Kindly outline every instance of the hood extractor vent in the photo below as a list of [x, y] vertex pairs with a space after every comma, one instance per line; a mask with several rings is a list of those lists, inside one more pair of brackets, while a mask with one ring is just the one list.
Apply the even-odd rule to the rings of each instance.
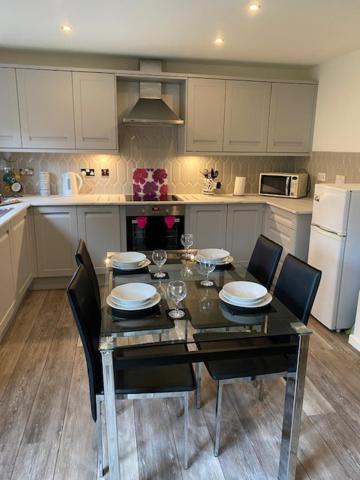
[[[162, 125], [167, 126], [184, 124], [184, 121], [162, 100], [162, 86], [161, 82], [144, 81], [140, 81], [139, 99], [132, 109], [123, 119], [123, 124], [134, 125]], [[157, 73], [161, 74], [161, 61], [140, 61], [140, 71], [145, 72]]]

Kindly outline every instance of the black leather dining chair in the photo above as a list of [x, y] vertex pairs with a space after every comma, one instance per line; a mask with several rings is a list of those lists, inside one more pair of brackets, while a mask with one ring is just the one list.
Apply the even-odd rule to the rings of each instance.
[[94, 266], [87, 248], [85, 241], [82, 239], [80, 239], [77, 250], [75, 256], [76, 261], [78, 265], [83, 265], [85, 268], [88, 276], [90, 280], [91, 284], [96, 300], [98, 306], [101, 307], [101, 300], [100, 289], [98, 280]]
[[[210, 375], [217, 383], [216, 416], [215, 440], [214, 453], [216, 457], [219, 453], [220, 440], [222, 393], [223, 385], [239, 381], [269, 378], [271, 376], [286, 376], [294, 373], [296, 366], [296, 355], [273, 355], [269, 356], [246, 357], [239, 360], [213, 361], [204, 363]], [[307, 324], [311, 309], [316, 296], [321, 277], [320, 271], [293, 256], [288, 254], [284, 261], [275, 289], [274, 294], [302, 323]], [[246, 346], [260, 347], [264, 339], [242, 339], [233, 341], [234, 345], [239, 347]], [[204, 334], [202, 334], [202, 341], [196, 341], [197, 347], [201, 349], [208, 349], [213, 347], [212, 342], [204, 341]], [[223, 347], [230, 344], [223, 342]], [[218, 342], [215, 348], [219, 348]], [[273, 341], [269, 338], [268, 342]]]
[[[98, 348], [101, 324], [101, 312], [94, 294], [93, 286], [83, 265], [79, 265], [67, 289], [68, 298], [77, 327], [80, 335], [86, 358], [89, 386], [91, 413], [96, 424], [98, 459], [97, 463], [98, 475], [102, 478], [104, 470], [102, 440], [101, 414], [104, 397], [103, 390], [103, 381], [101, 355]], [[188, 468], [188, 447], [189, 395], [196, 387], [193, 369], [191, 365], [181, 365], [154, 367], [145, 367], [141, 369], [115, 370], [114, 375], [115, 390], [117, 399], [124, 399], [147, 398], [151, 393], [151, 398], [158, 397], [162, 398], [173, 397], [184, 398], [184, 467]], [[185, 344], [172, 344], [146, 347], [141, 347], [141, 355], [155, 355], [165, 353], [175, 354], [184, 352], [187, 348]], [[139, 349], [135, 346], [114, 349], [114, 357], [136, 356]]]
[[269, 290], [271, 287], [278, 264], [282, 253], [283, 247], [263, 235], [260, 235], [255, 246], [247, 268], [247, 271], [253, 276], [265, 287]]

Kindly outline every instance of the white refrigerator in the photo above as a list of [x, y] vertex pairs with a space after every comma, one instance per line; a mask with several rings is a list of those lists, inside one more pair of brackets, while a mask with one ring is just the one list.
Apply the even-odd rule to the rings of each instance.
[[322, 276], [319, 288], [312, 311], [312, 315], [329, 329], [338, 331], [351, 327], [355, 321], [357, 301], [360, 288], [360, 184], [316, 184], [315, 188], [308, 263], [322, 271]]

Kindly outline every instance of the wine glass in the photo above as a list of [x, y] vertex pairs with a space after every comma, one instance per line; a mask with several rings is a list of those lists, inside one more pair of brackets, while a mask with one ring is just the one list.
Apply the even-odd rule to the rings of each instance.
[[189, 252], [190, 247], [192, 246], [194, 242], [193, 238], [193, 234], [189, 233], [185, 233], [181, 235], [181, 242], [184, 247], [186, 250], [184, 257], [184, 258], [188, 258], [190, 257]]
[[160, 279], [166, 277], [165, 273], [161, 272], [161, 267], [166, 263], [167, 259], [167, 254], [165, 250], [154, 250], [152, 253], [152, 259], [154, 263], [158, 266], [158, 272], [156, 272], [153, 276]]
[[200, 282], [202, 286], [204, 286], [209, 287], [214, 285], [213, 281], [209, 280], [209, 275], [214, 271], [215, 267], [215, 263], [210, 259], [204, 257], [200, 257], [202, 258], [199, 258], [199, 265], [200, 273], [205, 276], [206, 276], [206, 279]]
[[169, 316], [174, 319], [179, 319], [185, 317], [185, 312], [179, 309], [178, 304], [185, 298], [187, 294], [187, 290], [185, 282], [178, 280], [172, 281], [168, 283], [167, 292], [168, 298], [175, 302], [175, 309], [169, 311]]

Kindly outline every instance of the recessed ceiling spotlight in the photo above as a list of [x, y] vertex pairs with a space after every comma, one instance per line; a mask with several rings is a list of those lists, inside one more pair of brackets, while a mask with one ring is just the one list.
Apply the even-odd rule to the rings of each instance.
[[72, 27], [69, 25], [64, 24], [64, 25], [61, 26], [61, 31], [66, 32], [64, 33], [68, 33], [72, 31]]
[[261, 8], [261, 4], [259, 3], [251, 3], [249, 6], [249, 10], [254, 13], [259, 12]]
[[218, 36], [214, 41], [214, 44], [218, 46], [222, 46], [224, 43], [224, 39], [222, 37]]

